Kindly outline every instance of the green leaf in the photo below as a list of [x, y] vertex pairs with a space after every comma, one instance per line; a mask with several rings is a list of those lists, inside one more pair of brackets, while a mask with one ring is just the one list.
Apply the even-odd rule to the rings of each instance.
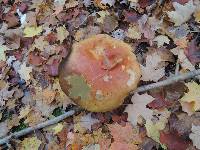
[[81, 100], [85, 100], [89, 99], [90, 95], [90, 93], [91, 87], [88, 85], [83, 77], [79, 75], [72, 75], [65, 78], [66, 81], [67, 79], [67, 81], [71, 87], [70, 87], [69, 91], [69, 95], [70, 97], [75, 99], [77, 98], [81, 98]]

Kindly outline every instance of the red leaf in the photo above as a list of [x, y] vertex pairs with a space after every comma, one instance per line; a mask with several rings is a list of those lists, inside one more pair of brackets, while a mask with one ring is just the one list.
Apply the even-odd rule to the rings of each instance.
[[137, 12], [133, 11], [125, 11], [127, 10], [123, 11], [123, 14], [125, 18], [124, 21], [126, 21], [130, 23], [134, 23], [138, 21], [140, 17], [140, 16]]
[[20, 5], [18, 7], [20, 11], [20, 12], [24, 13], [28, 8], [28, 5], [27, 4], [22, 2], [21, 4], [20, 2]]
[[146, 8], [146, 7], [151, 5], [156, 2], [154, 1], [156, 0], [139, 0], [139, 2], [138, 2], [141, 8]]
[[39, 66], [43, 64], [44, 60], [42, 57], [37, 54], [33, 52], [31, 52], [30, 54], [29, 52], [28, 59], [29, 63], [36, 66]]
[[163, 98], [161, 97], [157, 97], [159, 98], [156, 98], [151, 102], [148, 104], [148, 107], [155, 109], [165, 108], [167, 106], [171, 105], [171, 103], [167, 101]]
[[164, 144], [168, 147], [169, 150], [186, 150], [190, 143], [191, 142], [186, 141], [176, 134], [174, 133], [170, 133], [160, 132], [160, 142]]
[[183, 5], [184, 4], [188, 2], [190, 0], [173, 0], [173, 2], [177, 2]]
[[188, 58], [191, 62], [191, 63], [196, 64], [194, 63], [199, 63], [200, 61], [200, 47], [197, 46], [197, 39], [192, 40], [189, 44], [189, 46], [185, 49], [185, 53]]
[[7, 16], [4, 17], [4, 19], [7, 23], [8, 24], [8, 28], [14, 27], [18, 25], [19, 24], [19, 20], [13, 13], [9, 13], [5, 15]]
[[148, 107], [155, 109], [159, 109], [164, 108], [168, 106], [172, 105], [172, 102], [169, 101], [165, 99], [165, 97], [163, 89], [161, 88], [162, 89], [158, 89], [157, 91], [155, 90], [150, 93], [150, 95], [154, 97], [155, 99], [151, 102], [148, 104]]
[[57, 38], [56, 34], [51, 32], [51, 33], [48, 34], [45, 38], [45, 40], [49, 42], [51, 44], [56, 42]]
[[46, 66], [46, 70], [50, 76], [57, 76], [58, 74], [58, 68], [60, 63], [59, 60], [55, 59], [54, 59], [52, 64], [49, 65], [48, 63]]

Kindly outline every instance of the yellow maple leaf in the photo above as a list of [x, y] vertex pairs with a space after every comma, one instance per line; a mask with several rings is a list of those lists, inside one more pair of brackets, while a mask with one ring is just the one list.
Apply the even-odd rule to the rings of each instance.
[[21, 119], [27, 116], [28, 114], [31, 110], [31, 108], [29, 104], [27, 107], [26, 105], [26, 107], [21, 109], [20, 112], [20, 113], [18, 117], [20, 119]]
[[6, 49], [8, 48], [4, 45], [0, 45], [0, 61], [5, 61], [6, 59], [4, 51], [8, 50]]
[[62, 131], [63, 127], [64, 127], [62, 123], [58, 123], [57, 125], [52, 128], [54, 132], [54, 134], [56, 134]]
[[38, 139], [36, 138], [38, 137], [33, 137], [29, 138], [25, 138], [21, 143], [21, 148], [20, 146], [19, 150], [38, 150], [39, 147], [42, 142]]
[[37, 27], [35, 26], [29, 26], [31, 27], [26, 27], [24, 30], [24, 35], [25, 33], [24, 37], [32, 37], [38, 35], [42, 32], [42, 26]]
[[197, 23], [200, 23], [200, 8], [198, 8], [195, 12], [194, 14], [195, 20]]
[[200, 110], [200, 85], [199, 85], [195, 82], [188, 82], [190, 83], [186, 83], [186, 87], [187, 86], [189, 91], [187, 92], [189, 93], [185, 93], [185, 94], [180, 100], [180, 102], [182, 106], [183, 111], [187, 112], [190, 116], [193, 112], [198, 111]]
[[161, 111], [159, 111], [155, 110], [155, 114], [158, 118], [158, 121], [154, 122], [150, 121], [152, 120], [147, 120], [145, 125], [147, 132], [148, 137], [150, 137], [157, 142], [161, 144], [162, 148], [166, 149], [166, 146], [160, 143], [160, 131], [164, 129], [166, 125], [166, 124], [168, 121], [168, 117], [170, 116], [170, 112], [166, 109], [165, 109]]

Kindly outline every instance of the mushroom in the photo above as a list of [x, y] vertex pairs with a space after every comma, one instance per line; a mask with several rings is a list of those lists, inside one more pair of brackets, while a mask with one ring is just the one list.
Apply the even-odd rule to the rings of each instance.
[[141, 71], [139, 65], [133, 52], [131, 46], [130, 46], [122, 41], [113, 38], [105, 34], [99, 34], [86, 39], [74, 44], [73, 43], [71, 55], [63, 61], [60, 66], [59, 81], [62, 89], [75, 103], [89, 111], [98, 112], [104, 112], [112, 110], [120, 106], [123, 102], [128, 93], [136, 88], [141, 76]]

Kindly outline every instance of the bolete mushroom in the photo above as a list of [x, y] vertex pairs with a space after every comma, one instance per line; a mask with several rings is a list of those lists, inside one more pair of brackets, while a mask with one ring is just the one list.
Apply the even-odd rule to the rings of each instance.
[[99, 34], [86, 39], [74, 44], [72, 47], [72, 51], [69, 57], [61, 63], [60, 68], [60, 72], [59, 77], [60, 85], [62, 89], [74, 102], [87, 110], [95, 112], [103, 112], [112, 110], [120, 106], [123, 102], [128, 93], [136, 88], [140, 78], [141, 74], [140, 68], [135, 56], [130, 46], [122, 41], [113, 38], [107, 35], [103, 34]]

